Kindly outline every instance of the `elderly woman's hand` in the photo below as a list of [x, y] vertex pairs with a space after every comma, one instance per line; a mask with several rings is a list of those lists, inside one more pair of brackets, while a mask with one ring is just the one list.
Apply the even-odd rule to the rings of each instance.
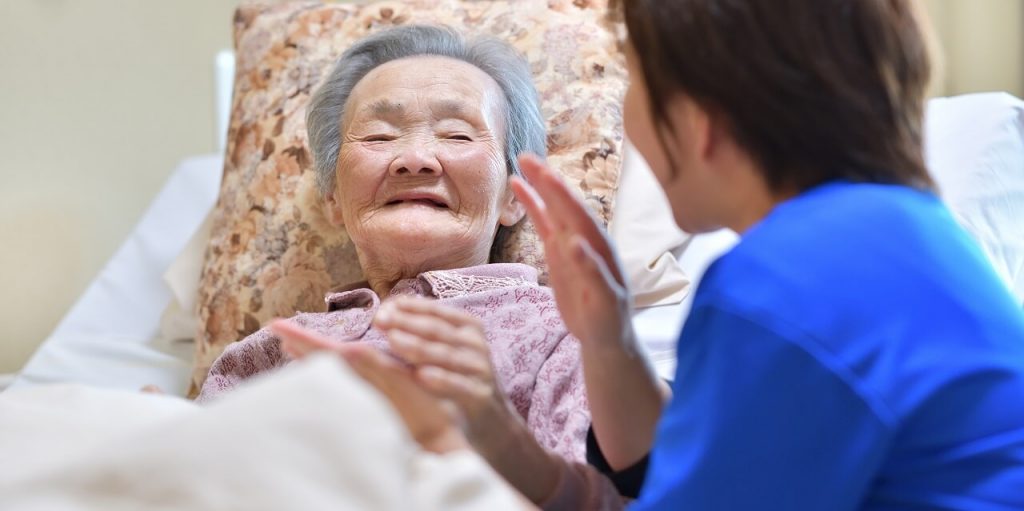
[[631, 466], [648, 453], [653, 442], [655, 428], [669, 392], [668, 387], [657, 378], [641, 350], [631, 323], [631, 297], [611, 243], [582, 202], [576, 198], [560, 177], [535, 156], [523, 154], [518, 162], [529, 182], [516, 178], [512, 182], [514, 193], [524, 205], [543, 242], [550, 273], [550, 280], [561, 315], [570, 331], [581, 341], [588, 400], [591, 408], [593, 430], [603, 453], [612, 468], [620, 470]]

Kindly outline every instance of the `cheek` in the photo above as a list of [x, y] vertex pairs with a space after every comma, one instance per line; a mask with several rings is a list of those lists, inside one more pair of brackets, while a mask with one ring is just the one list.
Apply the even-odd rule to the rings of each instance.
[[650, 111], [650, 104], [646, 95], [641, 86], [634, 83], [629, 86], [625, 97], [623, 111], [624, 127], [630, 141], [642, 156], [654, 175], [663, 187], [667, 184], [672, 173], [670, 164], [658, 137], [657, 129]]
[[367, 204], [372, 204], [378, 186], [385, 176], [387, 167], [389, 160], [388, 156], [380, 152], [356, 146], [349, 148], [344, 148], [339, 155], [336, 177], [338, 194], [347, 210], [358, 209]]
[[452, 148], [442, 157], [442, 164], [447, 168], [446, 172], [459, 193], [463, 207], [469, 206], [475, 210], [485, 208], [494, 209], [495, 201], [489, 200], [499, 196], [508, 177], [503, 153], [487, 143], [481, 143]]

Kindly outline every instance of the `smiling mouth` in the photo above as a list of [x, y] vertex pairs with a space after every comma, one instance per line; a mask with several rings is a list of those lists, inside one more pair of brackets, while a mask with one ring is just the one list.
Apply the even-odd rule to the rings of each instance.
[[450, 209], [447, 205], [439, 201], [427, 198], [418, 198], [416, 199], [406, 199], [389, 201], [386, 205], [389, 206], [401, 204], [411, 204], [427, 206], [437, 209]]

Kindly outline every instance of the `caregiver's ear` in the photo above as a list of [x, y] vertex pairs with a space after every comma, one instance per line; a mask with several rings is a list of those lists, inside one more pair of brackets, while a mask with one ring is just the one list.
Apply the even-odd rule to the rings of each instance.
[[525, 216], [525, 208], [522, 203], [518, 201], [514, 194], [510, 185], [506, 187], [504, 198], [502, 200], [499, 218], [499, 223], [504, 226], [510, 227], [518, 223]]
[[344, 227], [344, 219], [341, 205], [337, 198], [336, 191], [330, 191], [324, 195], [324, 212], [329, 222], [336, 227]]

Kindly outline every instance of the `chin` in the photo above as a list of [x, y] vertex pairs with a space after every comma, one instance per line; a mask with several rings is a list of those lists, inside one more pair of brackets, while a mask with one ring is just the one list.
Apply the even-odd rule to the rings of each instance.
[[702, 218], [698, 215], [689, 214], [676, 210], [674, 213], [674, 220], [678, 227], [689, 234], [701, 234], [716, 231], [722, 228], [721, 224], [706, 218]]
[[434, 259], [435, 255], [442, 258], [450, 255], [463, 254], [472, 251], [471, 247], [467, 246], [465, 233], [461, 230], [454, 229], [450, 226], [434, 225], [427, 223], [420, 224], [408, 224], [380, 233], [391, 249], [395, 249], [408, 254], [421, 254], [426, 258]]

